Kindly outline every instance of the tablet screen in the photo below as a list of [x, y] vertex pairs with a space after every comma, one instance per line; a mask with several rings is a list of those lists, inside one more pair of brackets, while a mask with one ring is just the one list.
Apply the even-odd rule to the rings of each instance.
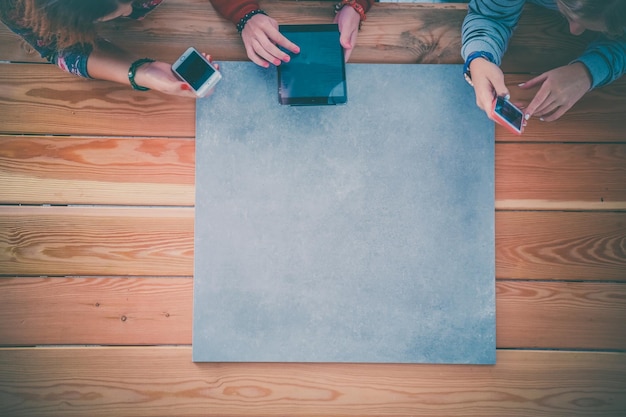
[[298, 105], [327, 105], [342, 104], [347, 102], [347, 92], [343, 49], [339, 42], [340, 35], [337, 24], [313, 24], [311, 25], [280, 25], [279, 30], [287, 38], [300, 47], [300, 53], [296, 54], [286, 51], [290, 56], [291, 60], [278, 66], [278, 84], [279, 100], [281, 104]]

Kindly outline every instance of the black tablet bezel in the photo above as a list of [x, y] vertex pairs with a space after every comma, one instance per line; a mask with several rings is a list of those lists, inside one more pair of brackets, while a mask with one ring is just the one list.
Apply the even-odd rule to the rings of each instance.
[[[290, 65], [287, 63], [283, 63], [277, 67], [278, 81], [278, 98], [280, 103], [284, 105], [330, 105], [345, 104], [347, 101], [347, 85], [345, 67], [344, 52], [339, 40], [340, 33], [337, 24], [305, 24], [301, 25], [279, 25], [279, 31], [289, 38], [289, 34], [298, 33], [333, 32], [337, 32], [337, 47], [339, 52], [340, 62], [339, 66], [343, 85], [343, 95], [319, 96], [303, 96], [291, 97], [283, 95], [281, 67]], [[285, 51], [293, 57], [295, 54]]]

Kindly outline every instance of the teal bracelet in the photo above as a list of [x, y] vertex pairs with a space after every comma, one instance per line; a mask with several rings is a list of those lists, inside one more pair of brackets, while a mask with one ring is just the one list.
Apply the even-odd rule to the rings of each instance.
[[128, 72], [128, 77], [130, 84], [134, 90], [141, 91], [148, 91], [149, 88], [137, 85], [135, 81], [135, 77], [137, 69], [141, 66], [147, 63], [155, 62], [155, 59], [146, 58], [142, 58], [133, 62], [130, 66]]

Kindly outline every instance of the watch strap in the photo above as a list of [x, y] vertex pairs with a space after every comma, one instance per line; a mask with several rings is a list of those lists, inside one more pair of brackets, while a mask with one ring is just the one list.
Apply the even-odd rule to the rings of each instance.
[[473, 60], [477, 58], [483, 58], [487, 60], [492, 63], [496, 62], [495, 61], [494, 57], [491, 53], [484, 51], [475, 51], [470, 54], [467, 58], [464, 65], [463, 69], [463, 73], [466, 81], [473, 87], [472, 79], [471, 81], [470, 65]]

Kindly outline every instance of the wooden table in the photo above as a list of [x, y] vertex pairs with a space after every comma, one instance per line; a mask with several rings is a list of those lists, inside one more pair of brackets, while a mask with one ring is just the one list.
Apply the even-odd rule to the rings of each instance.
[[[194, 101], [169, 97], [155, 92], [141, 93], [109, 82], [80, 80], [45, 64], [4, 27], [0, 28], [0, 133], [0, 346], [0, 414], [4, 416], [331, 416], [384, 415], [403, 416], [624, 416], [626, 404], [626, 79], [590, 93], [557, 123], [532, 122], [521, 139], [496, 128], [496, 196], [497, 364], [492, 366], [321, 364], [193, 364], [191, 358], [194, 191]], [[351, 62], [460, 63], [460, 25], [466, 10], [464, 4], [378, 4], [368, 15]], [[233, 25], [216, 16], [206, 0], [169, 0], [143, 22], [111, 22], [104, 28], [107, 37], [149, 56], [171, 61], [191, 43], [220, 60], [244, 60], [246, 55]], [[568, 36], [566, 24], [555, 14], [528, 7], [503, 65], [513, 97], [531, 97], [514, 86], [534, 73], [567, 62], [581, 50], [585, 40]], [[328, 22], [332, 15], [327, 2], [263, 1], [262, 6], [279, 21], [298, 23]]]

